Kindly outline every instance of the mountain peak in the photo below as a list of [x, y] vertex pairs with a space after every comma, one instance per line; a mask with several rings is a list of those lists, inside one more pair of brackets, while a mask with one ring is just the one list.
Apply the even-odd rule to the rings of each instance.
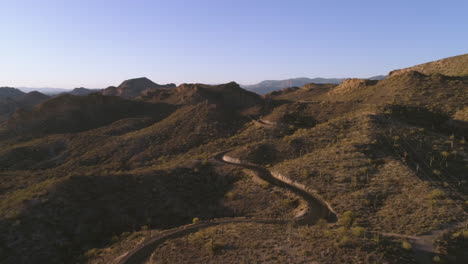
[[24, 95], [25, 93], [18, 89], [10, 87], [0, 87], [0, 97], [8, 97], [13, 98]]
[[345, 80], [335, 88], [329, 92], [331, 93], [329, 94], [335, 94], [346, 93], [348, 92], [357, 90], [368, 86], [374, 85], [379, 81], [375, 80], [363, 79], [354, 78], [350, 78], [352, 79], [347, 79]]
[[140, 95], [143, 91], [156, 88], [174, 88], [177, 86], [173, 83], [162, 85], [157, 84], [145, 77], [138, 77], [140, 78], [129, 79], [124, 81], [117, 87], [110, 87], [104, 90], [103, 93], [105, 95], [122, 96], [120, 97], [130, 98], [135, 97]]

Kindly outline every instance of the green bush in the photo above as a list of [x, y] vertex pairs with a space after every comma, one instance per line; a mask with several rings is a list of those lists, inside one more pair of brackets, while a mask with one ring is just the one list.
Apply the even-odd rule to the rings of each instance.
[[192, 219], [192, 224], [196, 224], [200, 222], [200, 219], [197, 217], [196, 217]]
[[443, 199], [445, 197], [445, 193], [441, 190], [440, 189], [436, 189], [432, 191], [429, 195], [429, 196], [432, 200], [436, 200]]
[[352, 239], [351, 238], [347, 236], [344, 236], [339, 240], [338, 245], [340, 247], [344, 247], [348, 246], [352, 243]]
[[99, 249], [95, 248], [88, 250], [85, 254], [86, 257], [90, 258], [95, 256], [99, 253]]
[[233, 200], [235, 197], [235, 193], [233, 192], [228, 192], [225, 194], [225, 198], [228, 200]]
[[352, 225], [354, 221], [355, 217], [354, 213], [352, 211], [348, 211], [344, 213], [343, 214], [339, 220], [339, 224], [343, 226], [344, 228], [349, 229]]
[[411, 242], [410, 244], [408, 241], [402, 241], [402, 245], [401, 245], [403, 249], [407, 250], [411, 250], [412, 248]]
[[351, 232], [354, 236], [358, 237], [361, 237], [365, 235], [365, 228], [358, 226], [351, 228]]

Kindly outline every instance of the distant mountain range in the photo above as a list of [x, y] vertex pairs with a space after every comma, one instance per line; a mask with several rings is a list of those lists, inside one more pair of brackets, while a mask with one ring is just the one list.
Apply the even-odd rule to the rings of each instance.
[[55, 95], [67, 93], [74, 95], [86, 95], [93, 92], [97, 92], [103, 89], [89, 88], [85, 88], [81, 87], [72, 89], [74, 90], [62, 88], [51, 88], [47, 87], [43, 88], [20, 87], [19, 87], [15, 88], [25, 93], [34, 92], [32, 91], [37, 91], [43, 94], [50, 95]]
[[[301, 78], [296, 78], [281, 80], [266, 80], [254, 85], [243, 85], [242, 88], [252, 91], [258, 94], [265, 94], [274, 91], [279, 90], [290, 87], [300, 87], [306, 84], [312, 83], [319, 84], [339, 84], [348, 78], [312, 78], [314, 79], [308, 78], [303, 77]], [[375, 80], [382, 80], [387, 76], [381, 75], [377, 75], [368, 79]]]
[[43, 93], [43, 94], [52, 95], [69, 92], [71, 91], [70, 89], [60, 88], [54, 88], [46, 87], [40, 88], [22, 87], [17, 87], [17, 89], [23, 91], [21, 92], [29, 93], [27, 92], [37, 91]]
[[75, 88], [71, 91], [63, 92], [73, 95], [82, 96], [87, 95], [91, 93], [98, 92], [102, 91], [102, 89], [90, 89], [81, 87], [79, 88]]
[[[43, 94], [50, 95], [55, 95], [68, 93], [74, 95], [86, 95], [94, 92], [98, 92], [102, 91], [104, 95], [116, 95], [126, 97], [128, 98], [138, 96], [145, 90], [153, 88], [174, 88], [177, 86], [173, 83], [160, 85], [153, 82], [146, 77], [142, 77], [124, 81], [124, 82], [117, 87], [111, 86], [104, 89], [79, 87], [72, 90], [63, 88], [54, 88], [46, 87], [42, 88], [20, 87], [15, 88], [26, 93], [34, 91], [37, 91]], [[303, 77], [301, 78], [294, 78], [282, 80], [265, 80], [257, 84], [249, 85], [241, 85], [242, 88], [262, 95], [270, 92], [279, 90], [290, 87], [301, 87], [306, 84], [312, 83], [319, 84], [339, 84], [349, 78], [307, 78]], [[386, 75], [379, 75], [368, 78], [370, 80], [381, 80], [385, 79]]]

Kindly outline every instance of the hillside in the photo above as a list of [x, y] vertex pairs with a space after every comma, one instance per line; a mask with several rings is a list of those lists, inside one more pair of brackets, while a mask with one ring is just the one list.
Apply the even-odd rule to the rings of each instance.
[[[468, 79], [464, 76], [451, 76], [438, 72], [417, 71], [413, 69], [376, 79], [347, 79], [337, 84], [309, 83], [272, 92], [262, 96], [242, 88], [235, 82], [217, 85], [196, 84], [158, 85], [146, 78], [127, 80], [117, 87], [86, 95], [66, 94], [50, 98], [35, 92], [4, 98], [4, 106], [15, 107], [21, 100], [32, 107], [19, 109], [0, 125], [0, 248], [1, 263], [118, 263], [326, 263], [466, 263], [468, 192]], [[463, 72], [467, 65], [454, 64], [452, 72]]]
[[0, 88], [0, 123], [5, 120], [9, 118], [14, 112], [20, 109], [31, 109], [37, 105], [49, 99], [49, 96], [43, 94], [39, 92], [35, 91], [27, 93], [24, 93], [17, 89], [13, 88]]
[[123, 118], [147, 116], [157, 118], [164, 116], [171, 112], [173, 108], [167, 105], [161, 104], [158, 105], [132, 101], [117, 97], [105, 96], [98, 94], [92, 94], [87, 96], [62, 95], [49, 100], [30, 110], [22, 109], [16, 112], [7, 122], [8, 134], [14, 133], [20, 136], [33, 135], [42, 135], [54, 133], [66, 133], [83, 131], [101, 126]]
[[450, 76], [468, 76], [468, 54], [463, 54], [465, 55], [460, 55], [447, 58], [414, 66], [390, 72], [390, 76], [399, 74], [410, 71], [418, 71], [424, 74], [440, 74]]
[[257, 94], [244, 90], [235, 82], [219, 85], [191, 84], [182, 84], [174, 89], [169, 89], [155, 88], [145, 91], [140, 98], [141, 100], [155, 102], [163, 102], [178, 105], [195, 104], [205, 102], [223, 107], [231, 108], [237, 111], [262, 105], [262, 99]]

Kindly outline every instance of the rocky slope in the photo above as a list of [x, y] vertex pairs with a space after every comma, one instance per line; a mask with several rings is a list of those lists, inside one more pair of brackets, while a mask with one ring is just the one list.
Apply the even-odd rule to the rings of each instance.
[[418, 65], [403, 69], [395, 70], [389, 73], [390, 76], [394, 75], [398, 75], [410, 71], [416, 71], [420, 72], [424, 74], [440, 74], [450, 76], [468, 76], [468, 54], [460, 55], [439, 60]]

